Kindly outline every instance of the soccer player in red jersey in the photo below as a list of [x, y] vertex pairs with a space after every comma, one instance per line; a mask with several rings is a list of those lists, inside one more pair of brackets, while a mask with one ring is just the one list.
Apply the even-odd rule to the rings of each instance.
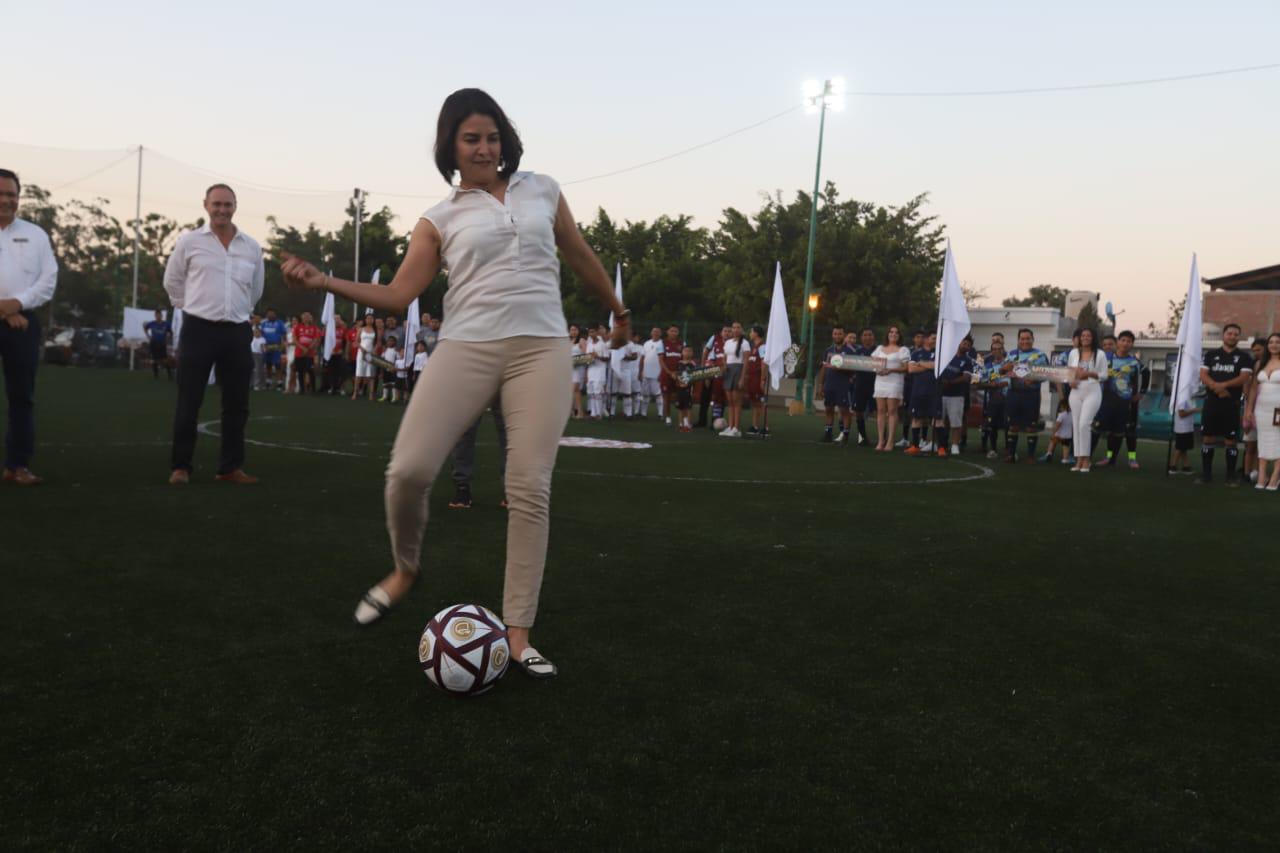
[[313, 323], [313, 315], [309, 312], [303, 312], [301, 322], [293, 327], [295, 350], [295, 374], [298, 378], [298, 393], [313, 391], [313, 377], [314, 361], [323, 339], [323, 331]]
[[744, 353], [744, 374], [742, 398], [751, 406], [752, 426], [749, 431], [749, 435], [767, 435], [767, 428], [762, 425], [762, 418], [766, 401], [766, 393], [767, 369], [761, 348], [764, 341], [764, 329], [757, 325], [749, 331], [750, 350]]
[[[346, 330], [344, 336], [346, 351], [346, 362], [344, 366], [345, 377], [351, 378], [354, 387], [356, 374], [355, 370], [362, 322], [355, 321]], [[341, 378], [338, 384], [342, 384]]]
[[664, 402], [664, 410], [667, 414], [666, 422], [669, 426], [672, 422], [673, 401], [679, 389], [679, 384], [676, 378], [685, 345], [680, 338], [680, 331], [678, 326], [672, 325], [668, 327], [661, 355], [661, 366], [660, 385]]

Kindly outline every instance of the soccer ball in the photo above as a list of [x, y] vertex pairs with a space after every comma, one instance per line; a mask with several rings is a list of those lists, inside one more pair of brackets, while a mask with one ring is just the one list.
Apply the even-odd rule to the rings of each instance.
[[489, 690], [506, 671], [511, 656], [506, 626], [493, 612], [479, 605], [459, 604], [442, 609], [431, 620], [422, 633], [418, 651], [420, 663], [428, 679], [436, 686], [448, 692], [461, 695], [476, 695]]
[[716, 418], [713, 422], [713, 428], [717, 431], [724, 431], [727, 427], [727, 421], [722, 417], [720, 418]]

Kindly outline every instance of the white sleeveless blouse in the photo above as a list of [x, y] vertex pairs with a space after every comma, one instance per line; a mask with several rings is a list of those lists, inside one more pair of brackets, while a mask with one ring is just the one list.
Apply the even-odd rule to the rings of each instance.
[[484, 190], [455, 188], [447, 198], [421, 215], [435, 226], [442, 239], [442, 256], [449, 278], [439, 339], [478, 342], [521, 336], [564, 338], [568, 332], [560, 297], [560, 271], [554, 235], [554, 223], [560, 196], [559, 184], [550, 177], [530, 172], [517, 172], [510, 177], [503, 203]]

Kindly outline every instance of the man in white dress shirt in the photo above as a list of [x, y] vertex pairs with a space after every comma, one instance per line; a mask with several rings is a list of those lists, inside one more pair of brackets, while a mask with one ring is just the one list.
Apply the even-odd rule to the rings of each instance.
[[41, 346], [40, 326], [34, 310], [50, 301], [55, 291], [58, 268], [48, 236], [40, 227], [16, 216], [21, 188], [18, 174], [6, 169], [0, 169], [0, 363], [3, 367], [8, 408], [8, 426], [6, 435], [2, 480], [20, 485], [38, 485], [42, 480], [28, 468], [35, 446], [34, 391]]
[[252, 484], [258, 480], [243, 471], [245, 452], [244, 434], [248, 416], [252, 369], [250, 316], [264, 289], [264, 261], [259, 244], [231, 223], [237, 206], [234, 192], [223, 183], [208, 188], [203, 204], [209, 220], [201, 229], [181, 235], [166, 266], [164, 285], [174, 307], [183, 310], [183, 323], [178, 348], [178, 397], [174, 424], [170, 484], [187, 484], [193, 463], [198, 417], [210, 371], [214, 367], [221, 390], [221, 450], [215, 479], [238, 484]]

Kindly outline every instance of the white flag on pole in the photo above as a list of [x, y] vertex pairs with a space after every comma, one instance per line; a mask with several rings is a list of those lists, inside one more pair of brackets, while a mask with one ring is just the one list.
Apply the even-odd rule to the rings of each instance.
[[935, 356], [935, 376], [940, 376], [942, 372], [958, 352], [962, 340], [970, 333], [971, 325], [957, 273], [949, 239], [945, 256], [943, 277], [941, 287]]
[[404, 325], [404, 343], [402, 348], [404, 351], [406, 360], [411, 362], [416, 348], [417, 337], [421, 328], [419, 304], [419, 298], [415, 297], [408, 309], [408, 313]]
[[764, 348], [764, 358], [769, 370], [771, 388], [776, 391], [785, 372], [784, 363], [784, 354], [792, 345], [792, 341], [784, 296], [780, 262], [777, 262], [770, 313]]
[[1202, 363], [1202, 303], [1197, 256], [1193, 253], [1189, 284], [1177, 339], [1179, 347], [1177, 364], [1175, 370], [1175, 385], [1170, 401], [1170, 413], [1176, 416], [1177, 411], [1194, 409], [1193, 397], [1199, 385], [1199, 370]]
[[[371, 278], [371, 284], [375, 285], [380, 283], [380, 268], [374, 271]], [[369, 315], [374, 313], [374, 309], [371, 307], [367, 307], [365, 311], [365, 315]]]
[[[615, 295], [619, 303], [624, 304], [623, 299], [621, 265], [619, 261], [616, 267], [615, 286]], [[610, 329], [613, 330], [615, 323], [615, 316], [611, 311], [610, 316]]]
[[322, 311], [322, 321], [325, 327], [323, 361], [327, 363], [330, 359], [336, 345], [336, 328], [334, 295], [330, 291], [326, 296]]

